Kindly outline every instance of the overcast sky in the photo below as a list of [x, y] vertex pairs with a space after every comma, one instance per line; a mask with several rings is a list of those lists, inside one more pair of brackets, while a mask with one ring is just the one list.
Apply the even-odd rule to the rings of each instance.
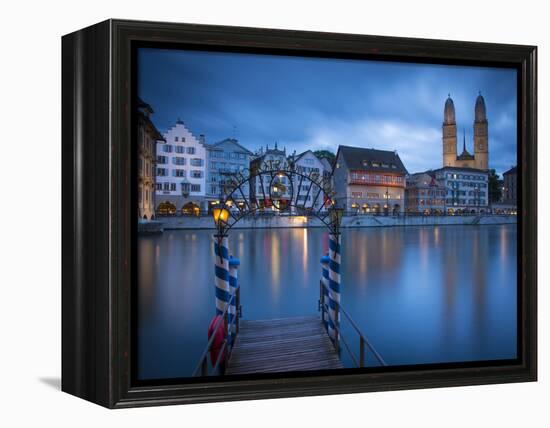
[[441, 129], [444, 104], [449, 92], [454, 100], [459, 138], [458, 152], [462, 151], [463, 128], [466, 134], [467, 149], [473, 154], [473, 126], [475, 100], [480, 90], [485, 99], [489, 124], [489, 166], [501, 173], [516, 164], [516, 116], [517, 112], [516, 71], [511, 69], [397, 63], [368, 61], [149, 49], [140, 49], [138, 64], [138, 95], [155, 110], [152, 120], [163, 133], [180, 117], [194, 135], [205, 134], [208, 144], [229, 137], [235, 137], [251, 151], [278, 142], [279, 149], [286, 146], [287, 152], [322, 149], [336, 151], [339, 144], [398, 151], [409, 173], [442, 167]]

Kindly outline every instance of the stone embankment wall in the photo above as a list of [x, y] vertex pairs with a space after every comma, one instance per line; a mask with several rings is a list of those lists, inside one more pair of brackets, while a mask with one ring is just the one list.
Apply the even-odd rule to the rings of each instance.
[[[374, 216], [354, 216], [344, 217], [342, 221], [342, 228], [371, 227], [416, 226], [457, 225], [480, 225], [513, 224], [517, 223], [517, 216], [486, 215], [480, 216], [474, 215], [460, 216]], [[268, 216], [251, 216], [242, 219], [232, 228], [236, 229], [279, 228], [323, 227], [322, 221], [314, 217]], [[214, 223], [212, 217], [167, 217], [158, 219], [158, 222], [162, 222], [162, 228], [166, 230], [175, 229], [214, 229]]]

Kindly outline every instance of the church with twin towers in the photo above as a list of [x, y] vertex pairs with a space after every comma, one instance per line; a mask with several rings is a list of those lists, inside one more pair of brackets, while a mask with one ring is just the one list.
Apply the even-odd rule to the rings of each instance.
[[475, 117], [473, 125], [473, 155], [466, 148], [466, 141], [465, 132], [463, 135], [462, 153], [458, 156], [457, 147], [457, 130], [455, 108], [454, 103], [450, 95], [445, 102], [444, 113], [444, 119], [442, 128], [443, 134], [443, 167], [462, 167], [473, 168], [481, 170], [488, 170], [489, 165], [488, 130], [488, 125], [485, 102], [483, 97], [480, 92], [475, 103]]

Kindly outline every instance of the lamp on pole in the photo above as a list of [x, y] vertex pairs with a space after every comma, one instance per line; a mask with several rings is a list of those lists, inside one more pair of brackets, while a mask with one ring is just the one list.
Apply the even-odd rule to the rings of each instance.
[[212, 212], [213, 217], [216, 227], [217, 233], [216, 237], [221, 238], [227, 235], [226, 231], [228, 224], [227, 222], [229, 217], [229, 212], [225, 206], [222, 207], [218, 206], [214, 208], [213, 207]]
[[228, 237], [227, 235], [229, 212], [224, 205], [219, 205], [211, 210], [216, 227], [217, 233], [214, 237], [215, 269], [215, 288], [216, 286], [215, 298], [216, 314], [220, 315], [224, 312], [226, 307], [229, 302], [231, 293], [229, 281], [229, 258]]

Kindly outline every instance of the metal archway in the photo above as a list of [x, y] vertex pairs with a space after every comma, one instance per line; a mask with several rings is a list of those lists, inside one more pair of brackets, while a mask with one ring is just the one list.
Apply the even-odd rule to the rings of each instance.
[[[299, 215], [306, 213], [319, 219], [329, 230], [329, 254], [322, 257], [323, 269], [323, 286], [321, 290], [323, 302], [328, 302], [327, 313], [323, 312], [322, 319], [328, 334], [334, 344], [338, 347], [340, 316], [340, 294], [341, 235], [339, 229], [343, 210], [335, 207], [335, 193], [332, 187], [332, 173], [328, 176], [321, 176], [316, 172], [304, 173], [296, 168], [295, 164], [270, 161], [251, 171], [247, 170], [228, 175], [214, 217], [218, 231], [214, 238], [215, 270], [215, 306], [217, 315], [226, 317], [225, 325], [230, 353], [236, 336], [239, 314], [238, 296], [237, 267], [241, 262], [231, 256], [228, 243], [228, 231], [241, 219], [264, 208], [266, 200], [277, 209], [283, 208], [281, 197], [286, 195], [288, 199], [284, 206], [285, 210], [294, 207], [303, 211]], [[256, 193], [256, 179], [259, 180], [263, 206], [259, 203]], [[247, 184], [252, 192], [247, 198], [244, 188]], [[316, 208], [316, 202], [323, 193], [323, 202]], [[307, 204], [310, 194], [315, 195], [310, 206]], [[267, 195], [264, 179], [269, 180]], [[302, 199], [303, 203], [299, 203], [303, 187], [305, 192]], [[294, 189], [294, 181], [298, 181], [296, 195]], [[237, 198], [242, 198], [242, 204], [237, 203]], [[329, 207], [324, 213], [322, 209]]]
[[[292, 163], [282, 163], [278, 161], [264, 162], [259, 168], [248, 169], [235, 173], [227, 173], [218, 207], [229, 211], [228, 219], [224, 222], [223, 229], [224, 235], [239, 221], [245, 217], [264, 210], [268, 206], [272, 206], [282, 213], [290, 209], [289, 216], [313, 216], [317, 218], [332, 232], [336, 232], [338, 226], [330, 214], [330, 210], [336, 202], [334, 190], [332, 184], [332, 173], [328, 176], [322, 176], [317, 172], [303, 173]], [[260, 193], [256, 189], [256, 180], [259, 181]], [[316, 207], [320, 197], [322, 197], [322, 203]], [[249, 189], [248, 197], [245, 191], [247, 185]], [[298, 213], [293, 213], [292, 208], [298, 209]], [[308, 204], [308, 199], [312, 195], [311, 204]], [[284, 199], [285, 205], [281, 204]]]

